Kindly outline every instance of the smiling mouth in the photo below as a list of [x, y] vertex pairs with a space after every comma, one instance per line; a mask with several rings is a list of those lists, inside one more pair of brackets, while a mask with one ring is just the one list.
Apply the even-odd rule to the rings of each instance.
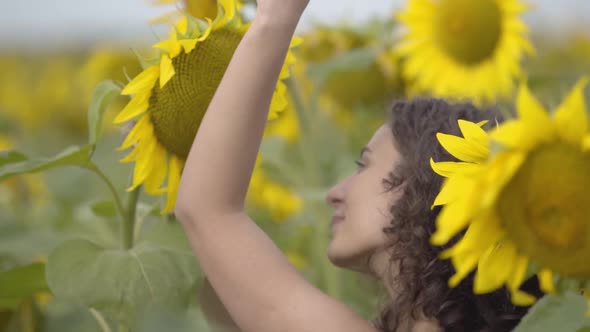
[[332, 229], [335, 225], [339, 224], [344, 221], [344, 217], [340, 216], [333, 216], [331, 220], [331, 227]]

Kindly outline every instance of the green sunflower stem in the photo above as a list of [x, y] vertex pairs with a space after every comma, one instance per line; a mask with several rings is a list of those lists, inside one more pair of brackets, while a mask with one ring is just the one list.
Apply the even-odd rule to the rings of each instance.
[[126, 211], [123, 206], [122, 201], [118, 193], [113, 184], [110, 180], [98, 166], [92, 163], [91, 163], [85, 167], [85, 168], [91, 171], [100, 177], [107, 186], [113, 196], [114, 202], [117, 210], [121, 217], [125, 218], [126, 213], [124, 212]]
[[309, 122], [306, 114], [305, 113], [305, 109], [297, 84], [292, 78], [288, 78], [285, 82], [287, 86], [290, 93], [292, 103], [295, 110], [302, 133], [302, 138], [307, 137], [309, 133]]
[[136, 215], [137, 205], [141, 189], [141, 186], [139, 186], [133, 190], [129, 193], [128, 198], [126, 209], [125, 208], [126, 213], [124, 217], [123, 224], [122, 240], [124, 249], [131, 249], [134, 244], [134, 232]]
[[[321, 168], [316, 159], [315, 154], [312, 148], [315, 135], [315, 131], [310, 120], [309, 114], [316, 114], [318, 97], [317, 95], [312, 96], [310, 105], [306, 107], [301, 96], [299, 88], [294, 80], [290, 79], [286, 81], [288, 87], [295, 112], [296, 112], [301, 131], [299, 146], [300, 154], [303, 159], [303, 165], [306, 178], [310, 180], [312, 186], [317, 187], [322, 187], [321, 178]], [[341, 285], [340, 278], [336, 270], [324, 263], [322, 258], [316, 258], [315, 260], [321, 268], [321, 277], [327, 293], [336, 298], [340, 298], [341, 294]], [[325, 229], [321, 228], [314, 232], [313, 246], [315, 253], [324, 253], [326, 249], [324, 245], [325, 240], [328, 236]], [[312, 207], [318, 217], [324, 215], [324, 211], [317, 202], [313, 202]]]

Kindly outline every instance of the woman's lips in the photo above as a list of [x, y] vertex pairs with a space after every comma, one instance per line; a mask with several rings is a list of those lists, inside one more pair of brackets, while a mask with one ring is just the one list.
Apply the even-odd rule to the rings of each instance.
[[333, 216], [331, 220], [331, 227], [333, 227], [337, 224], [342, 223], [340, 222], [344, 221], [344, 217], [342, 216]]

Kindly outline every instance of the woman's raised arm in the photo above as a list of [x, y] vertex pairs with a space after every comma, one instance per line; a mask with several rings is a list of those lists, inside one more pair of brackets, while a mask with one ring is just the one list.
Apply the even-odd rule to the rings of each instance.
[[268, 237], [244, 212], [244, 201], [265, 125], [272, 95], [295, 28], [309, 0], [259, 0], [257, 16], [236, 51], [202, 122], [187, 159], [181, 179], [176, 206], [174, 212], [182, 224], [204, 272], [230, 314], [244, 332], [308, 331], [373, 331], [371, 325], [348, 307], [327, 296], [308, 283], [288, 262], [282, 253]]

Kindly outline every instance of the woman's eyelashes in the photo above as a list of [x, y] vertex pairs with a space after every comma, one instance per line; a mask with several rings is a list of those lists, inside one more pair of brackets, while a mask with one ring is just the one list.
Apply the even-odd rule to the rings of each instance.
[[358, 172], [364, 168], [365, 166], [365, 164], [359, 159], [360, 160], [355, 160], [355, 164], [357, 165], [357, 172]]

